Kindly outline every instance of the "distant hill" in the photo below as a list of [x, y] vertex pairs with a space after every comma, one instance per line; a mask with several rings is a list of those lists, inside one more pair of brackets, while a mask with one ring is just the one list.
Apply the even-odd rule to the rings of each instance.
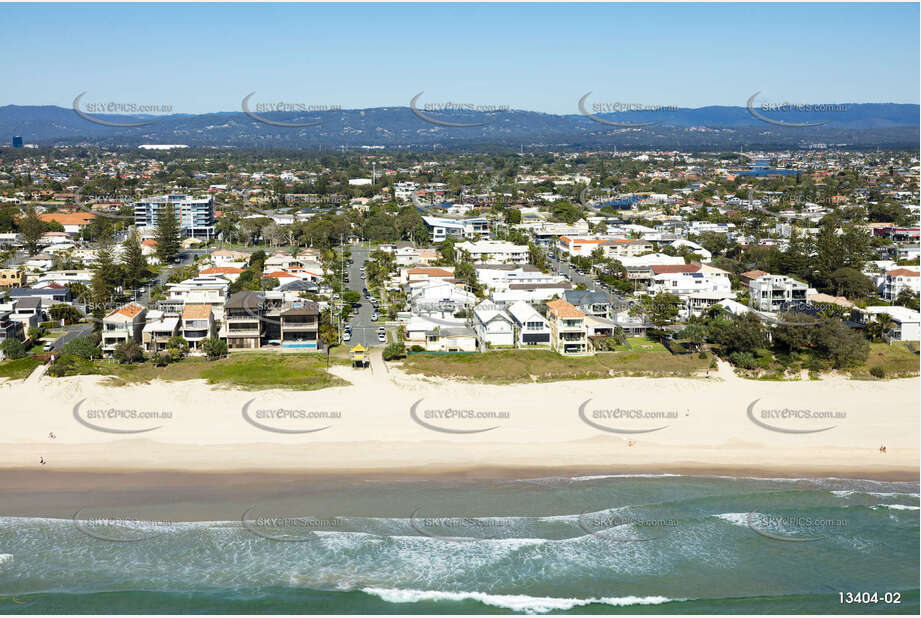
[[192, 115], [178, 114], [162, 116], [92, 115], [100, 120], [125, 124], [152, 120], [152, 124], [136, 127], [113, 127], [100, 125], [80, 117], [73, 109], [54, 106], [0, 106], [0, 144], [9, 145], [12, 135], [22, 135], [25, 142], [43, 145], [84, 143], [131, 147], [144, 143], [176, 143], [208, 147], [269, 148], [323, 148], [358, 147], [474, 149], [501, 146], [512, 148], [675, 148], [689, 150], [715, 150], [760, 147], [806, 147], [820, 142], [858, 148], [917, 148], [919, 144], [919, 104], [847, 104], [844, 112], [762, 112], [769, 118], [787, 123], [828, 122], [822, 126], [804, 127], [778, 126], [755, 118], [746, 107], [717, 106], [656, 112], [628, 112], [597, 114], [595, 118], [616, 123], [658, 123], [652, 126], [634, 128], [606, 125], [582, 114], [558, 115], [516, 110], [483, 114], [474, 112], [426, 113], [440, 122], [467, 123], [487, 122], [484, 126], [466, 127], [445, 126], [421, 120], [409, 107], [389, 107], [314, 113], [272, 112], [259, 115], [273, 122], [300, 123], [322, 121], [319, 125], [291, 128], [262, 123], [239, 111]]

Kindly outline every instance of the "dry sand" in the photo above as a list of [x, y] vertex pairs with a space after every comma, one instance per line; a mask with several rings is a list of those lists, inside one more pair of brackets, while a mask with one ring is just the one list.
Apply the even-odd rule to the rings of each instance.
[[[754, 381], [737, 378], [724, 364], [712, 379], [624, 378], [495, 386], [419, 378], [377, 366], [376, 372], [336, 366], [333, 371], [353, 384], [319, 391], [245, 391], [211, 387], [201, 381], [162, 382], [124, 387], [103, 386], [98, 376], [32, 379], [0, 383], [0, 469], [112, 472], [154, 471], [294, 473], [298, 474], [387, 473], [435, 474], [477, 470], [580, 471], [704, 471], [714, 474], [918, 479], [919, 465], [919, 380], [857, 381], [839, 377], [791, 382]], [[339, 413], [339, 418], [266, 419], [265, 409]], [[766, 410], [829, 411], [842, 417], [814, 419], [767, 417]], [[111, 410], [170, 412], [170, 419], [109, 418]], [[507, 418], [438, 418], [447, 410], [508, 413]], [[266, 427], [310, 433], [280, 433], [255, 426], [242, 412], [246, 404], [249, 419]], [[448, 433], [425, 427], [410, 414], [414, 403], [417, 419], [431, 426], [469, 433]], [[113, 433], [90, 428], [84, 422], [102, 428], [144, 433]], [[773, 432], [756, 421], [781, 429], [813, 433]], [[636, 414], [664, 414], [663, 418], [632, 418]], [[90, 410], [105, 410], [101, 418], [90, 419]]]

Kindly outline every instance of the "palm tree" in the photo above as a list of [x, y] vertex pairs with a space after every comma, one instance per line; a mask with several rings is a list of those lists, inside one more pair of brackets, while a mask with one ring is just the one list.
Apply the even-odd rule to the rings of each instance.
[[894, 323], [890, 315], [886, 313], [878, 313], [874, 321], [869, 322], [867, 326], [867, 331], [873, 341], [881, 341], [886, 338], [886, 333]]

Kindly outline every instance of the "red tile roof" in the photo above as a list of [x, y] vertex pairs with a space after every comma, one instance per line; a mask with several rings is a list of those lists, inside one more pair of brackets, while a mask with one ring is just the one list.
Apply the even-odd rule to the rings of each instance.
[[698, 272], [701, 268], [701, 264], [680, 264], [676, 265], [652, 265], [651, 268], [654, 274], [688, 273]]
[[554, 314], [561, 318], [584, 318], [585, 316], [580, 310], [570, 303], [562, 299], [548, 301], [546, 304], [549, 310]]
[[921, 276], [921, 273], [903, 268], [898, 268], [887, 272], [887, 274], [891, 276], [901, 276], [916, 277]]

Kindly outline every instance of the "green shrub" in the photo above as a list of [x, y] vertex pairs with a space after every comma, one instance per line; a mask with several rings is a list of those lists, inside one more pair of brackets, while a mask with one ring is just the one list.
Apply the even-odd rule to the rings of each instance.
[[99, 356], [99, 352], [95, 343], [90, 337], [78, 337], [64, 344], [61, 350], [62, 356], [74, 356], [86, 359], [91, 359]]
[[879, 366], [873, 366], [869, 372], [871, 376], [881, 379], [885, 377], [885, 371], [883, 367]]
[[26, 350], [22, 342], [14, 338], [7, 338], [0, 342], [0, 347], [5, 353], [7, 359], [13, 360], [22, 358], [26, 356]]
[[406, 355], [405, 347], [401, 342], [397, 342], [386, 345], [382, 355], [385, 361], [393, 360], [405, 357]]
[[202, 341], [201, 348], [205, 353], [209, 359], [213, 360], [227, 355], [228, 349], [226, 342], [216, 337], [212, 337]]

